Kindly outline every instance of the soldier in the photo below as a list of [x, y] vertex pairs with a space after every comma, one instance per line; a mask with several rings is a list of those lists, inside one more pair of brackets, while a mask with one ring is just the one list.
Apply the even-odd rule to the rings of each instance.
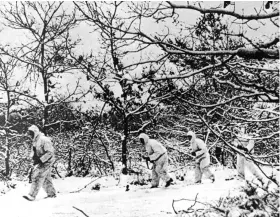
[[56, 191], [54, 188], [51, 177], [51, 169], [54, 162], [55, 161], [54, 150], [51, 140], [38, 130], [38, 126], [32, 125], [28, 130], [27, 134], [32, 138], [32, 142], [33, 144], [31, 152], [31, 156], [33, 160], [34, 166], [35, 164], [32, 174], [32, 182], [30, 191], [28, 195], [23, 197], [30, 201], [34, 201], [41, 187], [43, 187], [47, 194], [47, 197], [52, 197], [50, 198], [56, 197]]
[[142, 156], [144, 159], [149, 161], [153, 163], [152, 174], [152, 179], [151, 188], [157, 188], [159, 184], [160, 178], [164, 181], [166, 182], [166, 183], [165, 187], [168, 187], [173, 181], [173, 179], [169, 176], [168, 171], [168, 157], [166, 148], [159, 142], [153, 139], [149, 139], [149, 136], [143, 133], [141, 133], [139, 137], [141, 143], [144, 145], [149, 156], [145, 157], [146, 156]]
[[201, 183], [202, 175], [204, 174], [214, 182], [215, 181], [215, 177], [213, 173], [211, 172], [209, 168], [210, 166], [210, 156], [207, 149], [206, 145], [201, 139], [197, 138], [196, 137], [195, 133], [191, 131], [190, 130], [187, 134], [187, 137], [190, 142], [192, 149], [192, 154], [195, 158], [196, 165], [195, 168], [195, 182], [196, 184]]
[[[245, 168], [246, 168], [263, 184], [265, 184], [265, 180], [264, 176], [262, 176], [260, 172], [254, 163], [251, 161], [246, 160], [246, 159], [243, 155], [239, 154], [237, 154], [237, 173], [239, 178], [244, 179], [245, 179]], [[253, 153], [254, 143], [254, 141], [249, 135], [245, 134], [245, 126], [241, 126], [239, 130], [237, 129], [238, 130], [238, 134], [235, 140], [234, 141], [234, 145], [239, 149], [246, 152], [247, 153]]]

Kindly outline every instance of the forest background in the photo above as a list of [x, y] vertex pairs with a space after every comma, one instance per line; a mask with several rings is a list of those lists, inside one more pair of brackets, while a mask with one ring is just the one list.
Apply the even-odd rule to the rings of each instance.
[[255, 142], [255, 153], [251, 156], [258, 165], [279, 165], [279, 2], [162, 2], [3, 2], [0, 7], [1, 23], [0, 30], [0, 91], [1, 97], [0, 114], [0, 161], [1, 179], [6, 180], [14, 177], [25, 178], [32, 161], [29, 157], [31, 142], [25, 135], [27, 128], [33, 124], [38, 125], [44, 133], [52, 138], [55, 146], [57, 158], [54, 168], [57, 176], [62, 177], [66, 175], [85, 176], [94, 170], [103, 176], [112, 173], [120, 161], [124, 166], [124, 172], [132, 170], [141, 160], [139, 154], [145, 151], [136, 138], [142, 131], [164, 143], [170, 154], [170, 164], [175, 167], [183, 166], [192, 161], [186, 135], [189, 130], [195, 131], [198, 137], [206, 142], [210, 152], [212, 163], [234, 168], [236, 153], [245, 154], [231, 145], [240, 125], [244, 125]]

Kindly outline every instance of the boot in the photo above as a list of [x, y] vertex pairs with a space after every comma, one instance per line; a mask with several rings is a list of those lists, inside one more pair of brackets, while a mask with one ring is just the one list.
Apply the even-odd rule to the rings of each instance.
[[169, 187], [173, 181], [173, 179], [171, 177], [166, 183], [165, 187]]
[[54, 195], [49, 195], [46, 197], [45, 198], [45, 199], [50, 198], [56, 198], [56, 194], [52, 194]]
[[35, 199], [35, 197], [29, 195], [25, 195], [22, 197], [29, 201], [34, 201]]

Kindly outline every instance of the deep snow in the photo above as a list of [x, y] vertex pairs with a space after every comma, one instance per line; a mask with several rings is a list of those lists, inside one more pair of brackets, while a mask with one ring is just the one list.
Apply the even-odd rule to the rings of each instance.
[[[213, 183], [207, 180], [203, 180], [203, 183], [199, 185], [191, 185], [193, 178], [193, 171], [188, 171], [185, 182], [179, 181], [168, 188], [161, 187], [156, 189], [149, 189], [149, 186], [130, 186], [130, 191], [125, 192], [125, 187], [126, 183], [123, 177], [119, 186], [115, 185], [119, 182], [112, 177], [105, 177], [96, 181], [78, 193], [69, 193], [84, 187], [88, 183], [95, 178], [84, 178], [72, 177], [61, 179], [55, 179], [54, 183], [58, 193], [57, 198], [47, 199], [43, 199], [46, 195], [43, 190], [40, 191], [36, 201], [30, 202], [21, 197], [29, 191], [30, 184], [26, 182], [17, 182], [16, 189], [11, 190], [2, 196], [0, 198], [1, 209], [0, 214], [1, 217], [52, 217], [74, 217], [85, 216], [80, 212], [72, 207], [74, 206], [84, 211], [89, 216], [101, 216], [108, 217], [119, 216], [126, 217], [175, 216], [172, 206], [172, 201], [184, 198], [190, 199], [194, 199], [198, 192], [198, 200], [206, 202], [212, 202], [226, 196], [230, 195], [234, 196], [240, 193], [240, 187], [246, 183], [236, 179], [226, 181], [225, 179], [231, 177], [235, 172], [234, 170], [218, 168], [213, 168], [217, 180]], [[193, 202], [184, 201], [176, 203], [176, 210], [189, 207]], [[101, 187], [100, 191], [90, 190], [95, 183], [100, 183]]]

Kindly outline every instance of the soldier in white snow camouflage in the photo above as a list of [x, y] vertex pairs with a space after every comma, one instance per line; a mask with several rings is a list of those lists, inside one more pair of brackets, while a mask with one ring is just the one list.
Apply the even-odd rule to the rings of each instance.
[[147, 157], [143, 156], [143, 158], [153, 163], [152, 174], [152, 179], [151, 188], [155, 188], [158, 187], [160, 179], [161, 179], [166, 182], [165, 188], [166, 187], [168, 187], [173, 181], [173, 179], [169, 176], [168, 171], [168, 157], [166, 148], [159, 142], [153, 139], [149, 139], [149, 136], [143, 133], [139, 135], [140, 142], [144, 145], [149, 156]]
[[33, 144], [31, 152], [31, 156], [34, 162], [34, 167], [32, 175], [32, 182], [30, 191], [28, 195], [23, 197], [26, 199], [31, 201], [35, 200], [36, 197], [41, 187], [46, 191], [48, 197], [56, 197], [56, 191], [53, 185], [51, 175], [51, 169], [53, 164], [55, 160], [54, 149], [51, 140], [38, 130], [38, 126], [32, 125], [28, 130], [28, 134], [33, 140]]
[[210, 168], [210, 156], [208, 152], [205, 142], [198, 138], [197, 139], [195, 133], [191, 131], [190, 130], [187, 134], [187, 137], [190, 142], [192, 149], [192, 154], [195, 158], [196, 165], [195, 170], [195, 183], [201, 183], [202, 175], [205, 174], [207, 178], [210, 178], [214, 183], [215, 179], [214, 174], [210, 171], [209, 166]]
[[[237, 169], [238, 177], [242, 179], [245, 179], [245, 168], [253, 174], [262, 184], [266, 184], [266, 180], [264, 176], [257, 167], [252, 161], [248, 161], [243, 155], [239, 154], [237, 154]], [[240, 129], [236, 129], [238, 130], [238, 134], [235, 140], [234, 141], [234, 145], [239, 149], [246, 152], [251, 154], [255, 152], [253, 151], [254, 145], [254, 141], [250, 136], [245, 133], [245, 126], [241, 126]]]

